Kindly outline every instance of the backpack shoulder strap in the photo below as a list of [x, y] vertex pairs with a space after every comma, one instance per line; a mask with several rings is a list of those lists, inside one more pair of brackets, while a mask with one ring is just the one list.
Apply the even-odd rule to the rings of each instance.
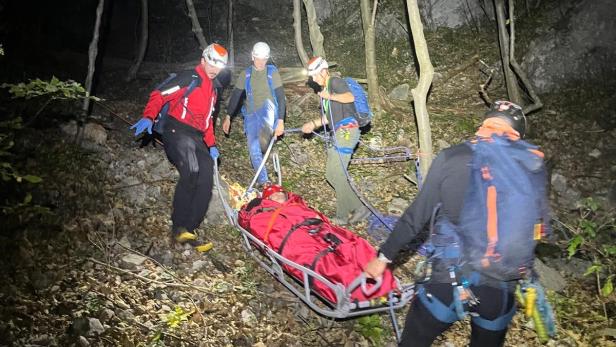
[[[246, 68], [245, 73], [245, 91], [247, 100], [250, 104], [251, 108], [254, 112], [254, 103], [252, 90], [250, 81], [251, 83], [252, 66], [250, 66]], [[242, 111], [245, 115], [247, 111], [245, 106], [242, 107]]]
[[189, 96], [194, 90], [196, 88], [201, 85], [201, 79], [198, 75], [194, 74], [193, 73], [192, 79], [188, 85], [184, 93], [183, 97], [185, 98]]
[[272, 98], [273, 101], [275, 106], [276, 118], [278, 117], [278, 109], [279, 105], [274, 88], [273, 83], [273, 73], [278, 71], [278, 70], [275, 65], [269, 64], [267, 66], [267, 78], [268, 84]]

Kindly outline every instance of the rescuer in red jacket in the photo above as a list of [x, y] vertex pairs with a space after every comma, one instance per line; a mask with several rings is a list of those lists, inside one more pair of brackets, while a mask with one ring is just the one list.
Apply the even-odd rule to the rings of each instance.
[[156, 130], [161, 133], [167, 158], [179, 171], [180, 177], [177, 183], [173, 200], [172, 223], [172, 237], [178, 242], [191, 244], [196, 247], [205, 246], [199, 239], [195, 231], [204, 219], [212, 195], [213, 179], [213, 165], [219, 154], [215, 140], [213, 114], [217, 99], [214, 79], [227, 64], [228, 54], [225, 48], [218, 44], [211, 44], [203, 52], [200, 62], [193, 70], [180, 73], [165, 82], [151, 93], [143, 114], [143, 118], [131, 127], [137, 136], [145, 130], [151, 135], [155, 118], [163, 111], [164, 125]]

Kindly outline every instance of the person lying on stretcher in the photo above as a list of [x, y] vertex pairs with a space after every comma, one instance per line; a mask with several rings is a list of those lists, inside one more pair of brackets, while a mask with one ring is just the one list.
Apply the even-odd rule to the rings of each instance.
[[[238, 215], [239, 225], [260, 240], [269, 248], [287, 259], [316, 272], [335, 284], [340, 284], [346, 287], [362, 274], [365, 266], [376, 254], [375, 249], [365, 240], [348, 230], [331, 223], [327, 216], [308, 206], [300, 196], [286, 191], [279, 185], [271, 185], [264, 188], [261, 197], [254, 199], [242, 207]], [[392, 272], [388, 270], [383, 276], [381, 286], [375, 289], [374, 293], [365, 293], [359, 287], [350, 294], [352, 298], [361, 301], [384, 296], [397, 288]], [[337, 297], [333, 290], [325, 284], [311, 277], [311, 288], [331, 302], [337, 302]], [[302, 270], [286, 265], [282, 267], [299, 280], [303, 280]]]

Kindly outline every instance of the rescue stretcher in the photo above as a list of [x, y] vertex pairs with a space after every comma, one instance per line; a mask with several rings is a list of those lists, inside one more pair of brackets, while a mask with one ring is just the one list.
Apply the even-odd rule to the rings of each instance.
[[[334, 283], [320, 274], [306, 267], [285, 258], [241, 226], [238, 221], [238, 211], [231, 207], [224, 195], [221, 187], [218, 166], [215, 161], [214, 172], [214, 181], [229, 222], [233, 226], [241, 232], [243, 246], [246, 252], [264, 269], [268, 272], [290, 291], [313, 310], [319, 314], [330, 318], [343, 319], [384, 312], [389, 313], [396, 336], [399, 341], [400, 333], [394, 311], [410, 303], [416, 293], [414, 284], [402, 284], [396, 279], [397, 288], [389, 292], [386, 299], [382, 298], [360, 301], [351, 299], [351, 293], [359, 287], [365, 295], [369, 296], [380, 288], [381, 280], [368, 284], [365, 273], [360, 274], [346, 287], [338, 283]], [[309, 284], [318, 281], [329, 288], [335, 295], [336, 301], [328, 300], [312, 290]], [[262, 161], [261, 165], [246, 192], [251, 190], [259, 173], [269, 156], [275, 139], [272, 139]], [[273, 155], [274, 168], [278, 175], [278, 181], [282, 182], [277, 155]], [[286, 266], [301, 272], [301, 281], [284, 269]]]

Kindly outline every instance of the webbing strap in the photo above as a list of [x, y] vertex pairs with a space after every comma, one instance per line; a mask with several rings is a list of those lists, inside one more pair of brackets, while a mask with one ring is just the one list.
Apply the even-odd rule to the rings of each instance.
[[417, 294], [421, 302], [430, 312], [436, 319], [444, 323], [448, 323], [450, 324], [458, 320], [458, 317], [455, 311], [454, 305], [453, 301], [450, 306], [447, 306], [434, 296], [428, 297], [424, 286], [420, 284]]
[[314, 225], [318, 225], [323, 223], [323, 221], [319, 219], [315, 218], [308, 218], [303, 221], [292, 226], [283, 239], [279, 247], [278, 252], [278, 253], [282, 255], [283, 250], [288, 240], [293, 233], [301, 227], [303, 226]]
[[505, 314], [493, 320], [489, 320], [478, 316], [472, 316], [471, 318], [472, 322], [483, 328], [487, 330], [493, 331], [497, 331], [504, 330], [508, 326], [512, 319], [516, 311], [516, 304], [514, 303], [509, 311]]
[[279, 208], [275, 209], [270, 218], [263, 238], [265, 242], [269, 243], [269, 235], [279, 214], [281, 213], [283, 209], [287, 207], [292, 206], [299, 205], [296, 203], [291, 203], [291, 204], [280, 206]]

